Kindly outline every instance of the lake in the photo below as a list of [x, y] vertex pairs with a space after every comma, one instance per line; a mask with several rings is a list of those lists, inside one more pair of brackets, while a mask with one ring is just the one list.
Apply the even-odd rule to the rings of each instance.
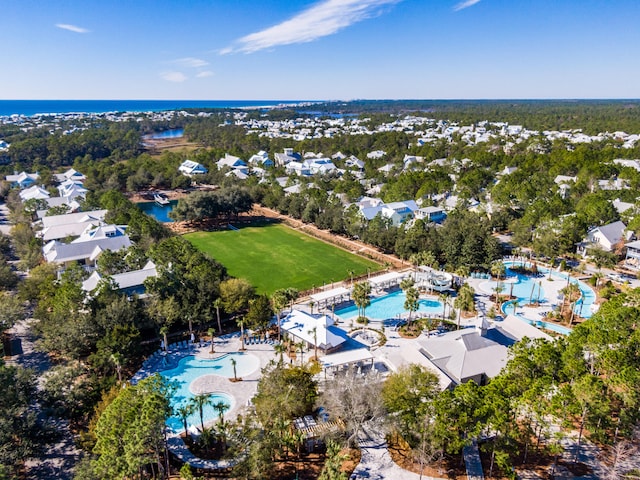
[[163, 206], [159, 205], [155, 202], [141, 202], [136, 204], [143, 212], [160, 222], [165, 223], [173, 222], [173, 220], [169, 218], [169, 214], [173, 208], [178, 202], [177, 200], [173, 200], [169, 202], [169, 204]]
[[161, 132], [157, 132], [152, 134], [147, 137], [153, 139], [166, 139], [179, 138], [183, 137], [184, 133], [184, 129], [172, 129]]

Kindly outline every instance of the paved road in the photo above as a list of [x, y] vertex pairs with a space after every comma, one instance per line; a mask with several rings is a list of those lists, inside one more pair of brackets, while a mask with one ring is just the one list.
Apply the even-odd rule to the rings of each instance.
[[[36, 403], [33, 407], [38, 413], [40, 420], [57, 433], [56, 438], [50, 438], [48, 444], [44, 446], [44, 453], [41, 457], [28, 459], [25, 464], [26, 471], [25, 478], [29, 480], [46, 480], [50, 479], [63, 480], [71, 480], [73, 476], [73, 469], [79, 458], [80, 452], [75, 446], [74, 437], [70, 430], [67, 422], [63, 419], [46, 417], [40, 410], [40, 406]], [[29, 329], [31, 320], [23, 320], [9, 330], [13, 338], [12, 346], [16, 346], [18, 354], [11, 356], [7, 363], [33, 369], [40, 375], [50, 368], [50, 363], [47, 355], [34, 349], [34, 337]], [[37, 389], [41, 389], [40, 382]]]

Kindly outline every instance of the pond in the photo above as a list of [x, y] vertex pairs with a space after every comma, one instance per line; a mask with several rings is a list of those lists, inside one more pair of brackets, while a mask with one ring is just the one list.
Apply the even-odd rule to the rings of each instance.
[[158, 221], [162, 223], [169, 223], [174, 221], [170, 218], [169, 219], [169, 214], [178, 202], [177, 200], [172, 200], [166, 205], [160, 205], [155, 202], [141, 202], [136, 204], [143, 212], [150, 216], [154, 218]]
[[184, 129], [172, 129], [164, 131], [160, 132], [156, 132], [146, 137], [152, 139], [167, 139], [180, 138], [184, 136]]

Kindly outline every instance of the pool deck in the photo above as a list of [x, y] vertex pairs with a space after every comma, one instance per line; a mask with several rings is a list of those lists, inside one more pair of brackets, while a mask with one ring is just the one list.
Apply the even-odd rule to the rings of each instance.
[[[244, 352], [254, 355], [260, 360], [260, 368], [242, 377], [242, 381], [235, 382], [228, 378], [216, 375], [208, 375], [198, 382], [198, 387], [205, 391], [223, 392], [233, 397], [234, 401], [232, 408], [225, 413], [225, 420], [232, 420], [249, 409], [251, 405], [250, 399], [256, 394], [258, 381], [261, 375], [261, 370], [272, 360], [276, 359], [272, 343], [245, 345]], [[185, 348], [181, 348], [171, 345], [165, 361], [162, 354], [156, 354], [146, 361], [143, 366], [130, 382], [134, 383], [155, 373], [161, 372], [176, 365], [178, 361], [186, 356], [193, 355], [199, 358], [211, 359], [218, 358], [229, 353], [242, 351], [239, 332], [215, 338], [214, 343], [214, 354], [210, 353], [210, 342], [204, 342], [201, 347], [197, 343]], [[201, 459], [195, 456], [188, 450], [179, 433], [168, 432], [168, 449], [179, 459], [195, 468], [210, 470], [224, 470], [232, 467], [235, 462], [231, 460], [214, 461]], [[216, 419], [204, 424], [211, 425], [217, 422]]]

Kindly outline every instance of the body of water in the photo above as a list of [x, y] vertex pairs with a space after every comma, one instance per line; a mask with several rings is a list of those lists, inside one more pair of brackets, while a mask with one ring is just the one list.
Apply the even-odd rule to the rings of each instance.
[[170, 218], [169, 219], [169, 214], [178, 202], [177, 200], [171, 200], [168, 205], [160, 205], [153, 201], [149, 202], [142, 202], [136, 204], [143, 212], [150, 216], [151, 216], [161, 223], [169, 223], [174, 221]]
[[173, 129], [155, 133], [148, 136], [149, 139], [165, 139], [180, 138], [184, 136], [184, 129]]
[[135, 112], [161, 111], [191, 109], [220, 109], [273, 107], [281, 105], [292, 105], [310, 103], [302, 100], [0, 100], [0, 116], [22, 115], [27, 116], [32, 116], [40, 114], [77, 113]]
[[[189, 356], [182, 358], [175, 367], [159, 372], [162, 376], [173, 383], [177, 388], [171, 400], [174, 409], [187, 404], [195, 396], [189, 387], [198, 378], [204, 375], [217, 375], [228, 378], [234, 378], [232, 359], [236, 360], [236, 373], [238, 377], [246, 376], [252, 373], [260, 367], [260, 361], [255, 355], [240, 352], [231, 353], [215, 359], [206, 359]], [[213, 392], [211, 396], [212, 404], [221, 401], [233, 409], [234, 401], [232, 396], [222, 392]], [[182, 431], [184, 427], [181, 418], [172, 415], [166, 423], [173, 431]], [[204, 409], [203, 416], [205, 424], [216, 419], [219, 415], [212, 406], [208, 405]], [[194, 412], [188, 419], [188, 423], [200, 427], [199, 412]]]
[[[366, 308], [366, 316], [371, 319], [382, 320], [394, 319], [401, 315], [405, 315], [409, 312], [404, 308], [404, 304], [406, 297], [402, 289], [381, 297], [373, 298], [370, 306]], [[442, 315], [443, 309], [443, 305], [439, 300], [421, 298], [419, 301], [419, 308], [417, 314]], [[358, 310], [356, 304], [342, 309], [336, 310], [334, 313], [344, 319], [349, 319], [357, 316]]]

